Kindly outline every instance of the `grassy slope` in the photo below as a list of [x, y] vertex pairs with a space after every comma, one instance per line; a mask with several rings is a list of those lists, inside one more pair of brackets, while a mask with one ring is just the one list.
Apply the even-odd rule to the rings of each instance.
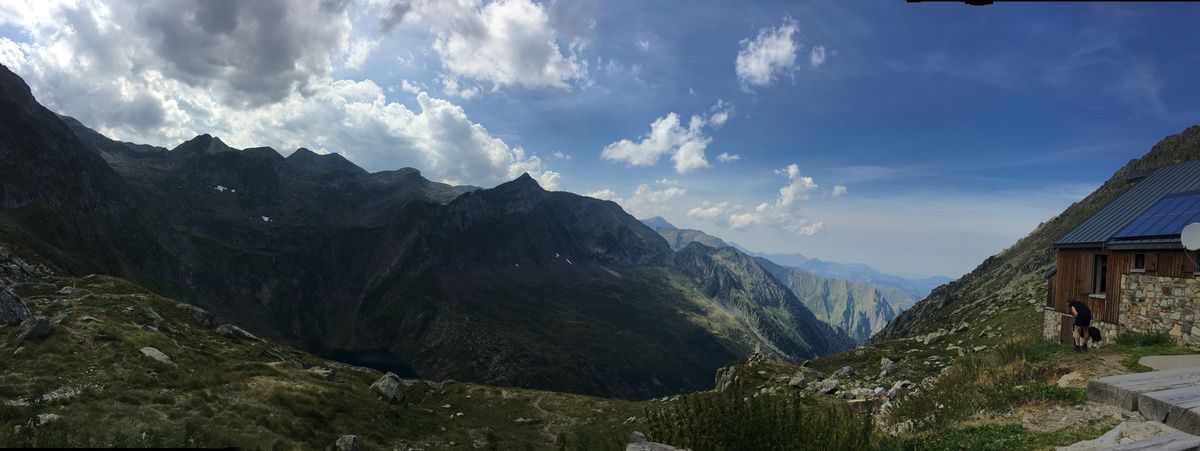
[[[17, 341], [15, 326], [0, 331], [0, 399], [27, 399], [65, 389], [81, 391], [74, 397], [24, 406], [0, 405], [0, 446], [234, 446], [250, 448], [320, 448], [328, 445], [342, 434], [359, 434], [368, 448], [441, 448], [453, 443], [487, 446], [549, 448], [560, 442], [615, 445], [640, 423], [625, 419], [641, 416], [642, 407], [635, 403], [574, 395], [450, 382], [437, 389], [418, 382], [408, 392], [415, 402], [407, 407], [388, 406], [368, 388], [380, 375], [375, 371], [326, 361], [271, 342], [223, 337], [203, 327], [172, 300], [157, 296], [123, 280], [95, 276], [83, 279], [53, 278], [18, 290], [34, 310], [59, 321], [48, 338], [35, 342]], [[178, 329], [176, 333], [161, 332], [138, 325], [151, 323], [144, 309], [150, 307]], [[61, 415], [61, 421], [32, 429], [14, 429], [42, 412]], [[139, 348], [152, 345], [174, 359], [176, 365], [166, 365], [141, 355]], [[58, 288], [76, 284], [89, 294], [59, 301]], [[335, 368], [336, 377], [330, 382], [302, 368], [312, 366]], [[517, 418], [534, 419], [534, 424], [516, 423]]]

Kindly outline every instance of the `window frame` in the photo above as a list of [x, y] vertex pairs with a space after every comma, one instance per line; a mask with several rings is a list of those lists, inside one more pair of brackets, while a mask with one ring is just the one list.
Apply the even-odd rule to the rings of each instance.
[[[1147, 271], [1146, 264], [1148, 260], [1146, 253], [1135, 253], [1133, 259], [1132, 267], [1131, 272], [1138, 273], [1143, 273]], [[1138, 263], [1140, 258], [1140, 264]]]
[[1092, 271], [1092, 286], [1091, 294], [1097, 296], [1106, 296], [1107, 285], [1108, 253], [1097, 253], [1093, 254]]

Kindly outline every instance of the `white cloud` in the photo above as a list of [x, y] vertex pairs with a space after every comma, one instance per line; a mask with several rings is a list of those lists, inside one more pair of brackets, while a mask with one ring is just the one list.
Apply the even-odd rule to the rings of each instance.
[[798, 202], [808, 199], [809, 193], [817, 188], [817, 184], [809, 177], [801, 175], [797, 165], [792, 164], [775, 172], [788, 178], [788, 184], [778, 190], [779, 194], [773, 203], [766, 202], [760, 203], [752, 208], [727, 202], [705, 202], [687, 212], [688, 216], [703, 219], [716, 221], [734, 230], [741, 230], [759, 226], [763, 226], [803, 235], [813, 235], [823, 230], [825, 224], [821, 221], [815, 221], [799, 213], [796, 208]]
[[372, 51], [379, 45], [379, 40], [368, 39], [364, 38], [357, 38], [352, 40], [349, 48], [345, 51], [346, 57], [344, 64], [344, 68], [358, 70], [369, 56]]
[[687, 213], [688, 216], [697, 218], [708, 219], [713, 219], [719, 217], [724, 216], [730, 207], [730, 202], [725, 202], [715, 203], [704, 201], [701, 206], [690, 209]]
[[786, 175], [790, 183], [779, 189], [779, 195], [778, 204], [782, 206], [787, 206], [797, 201], [804, 201], [809, 199], [808, 193], [818, 187], [811, 177], [800, 175], [798, 166], [795, 164], [791, 164], [782, 169], [776, 170], [776, 174]]
[[551, 154], [555, 159], [564, 160], [570, 160], [572, 157], [568, 154], [566, 154], [560, 151], [555, 151]]
[[605, 188], [600, 190], [590, 192], [586, 194], [586, 196], [595, 198], [597, 199], [614, 201], [619, 203], [623, 201], [624, 199], [617, 196], [613, 190]]
[[735, 64], [737, 77], [744, 86], [768, 86], [780, 75], [792, 73], [796, 67], [796, 53], [799, 46], [792, 37], [798, 30], [798, 23], [789, 16], [785, 16], [782, 25], [776, 28], [762, 28], [754, 40], [747, 39], [741, 40], [741, 49], [736, 58]]
[[659, 179], [654, 182], [659, 185], [673, 186], [678, 185], [678, 180], [663, 178], [664, 179]]
[[602, 150], [601, 158], [611, 161], [622, 161], [631, 166], [647, 166], [655, 164], [665, 155], [670, 155], [677, 173], [681, 174], [712, 168], [706, 157], [705, 151], [712, 139], [704, 131], [709, 125], [718, 126], [726, 122], [733, 107], [721, 100], [710, 110], [710, 116], [693, 115], [685, 128], [678, 114], [673, 112], [652, 122], [650, 132], [636, 142], [626, 139], [611, 143]]
[[637, 41], [637, 45], [640, 50], [644, 51], [648, 51], [650, 48], [650, 44], [649, 40], [642, 39]]
[[[198, 134], [211, 132], [235, 147], [270, 145], [284, 152], [303, 146], [319, 152], [339, 152], [370, 171], [415, 166], [431, 179], [483, 185], [496, 184], [529, 172], [550, 190], [555, 188], [562, 175], [546, 167], [540, 158], [491, 135], [483, 125], [472, 121], [460, 105], [428, 95], [414, 83], [402, 79], [401, 88], [416, 100], [416, 109], [387, 101], [382, 89], [370, 80], [333, 80], [330, 61], [352, 57], [354, 45], [344, 45], [350, 24], [341, 3], [331, 1], [293, 4], [270, 1], [235, 3], [170, 1], [106, 5], [84, 0], [77, 5], [54, 5], [43, 15], [40, 2], [31, 2], [25, 15], [9, 14], [10, 2], [0, 7], [0, 22], [19, 28], [29, 41], [19, 43], [0, 39], [0, 59], [29, 83], [39, 101], [113, 138], [171, 147]], [[197, 70], [181, 75], [186, 66]], [[187, 37], [197, 42], [174, 42]]]
[[740, 155], [736, 154], [732, 154], [724, 152], [717, 156], [717, 160], [721, 162], [730, 162], [737, 161], [741, 159]]
[[[432, 47], [441, 59], [443, 66], [454, 75], [492, 83], [497, 86], [518, 85], [529, 88], [553, 87], [566, 89], [573, 82], [588, 83], [587, 61], [577, 55], [587, 44], [586, 33], [580, 32], [573, 37], [562, 35], [554, 26], [545, 6], [528, 0], [510, 0], [491, 2], [476, 0], [444, 1], [440, 0], [398, 0], [390, 4], [388, 12], [401, 3], [407, 6], [400, 12], [404, 23], [427, 28], [435, 35]], [[594, 26], [591, 21], [584, 21], [582, 27]]]
[[617, 193], [610, 189], [604, 189], [590, 192], [586, 195], [599, 199], [610, 200], [618, 203], [628, 212], [636, 217], [660, 216], [669, 211], [673, 210], [673, 201], [684, 195], [686, 190], [673, 186], [658, 190], [654, 190], [649, 184], [641, 184], [636, 187], [634, 194], [627, 198], [620, 197]]
[[834, 197], [841, 197], [847, 193], [847, 187], [843, 185], [834, 185], [830, 194]]
[[443, 90], [447, 95], [468, 100], [478, 94], [479, 90], [478, 88], [473, 86], [469, 87], [460, 87], [457, 77], [451, 76], [442, 76], [441, 81], [443, 86]]
[[401, 79], [401, 87], [403, 91], [412, 94], [418, 94], [424, 90], [421, 87], [413, 83], [406, 79]]
[[816, 46], [811, 49], [810, 54], [810, 65], [815, 68], [823, 65], [826, 60], [826, 50], [824, 46]]

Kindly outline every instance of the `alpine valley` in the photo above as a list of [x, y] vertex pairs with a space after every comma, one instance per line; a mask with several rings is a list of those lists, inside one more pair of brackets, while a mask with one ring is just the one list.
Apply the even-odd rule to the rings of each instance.
[[634, 399], [711, 388], [714, 371], [760, 346], [765, 356], [795, 363], [850, 348], [875, 326], [856, 323], [853, 338], [828, 317], [853, 313], [809, 310], [819, 301], [797, 277], [770, 270], [738, 249], [693, 243], [677, 248], [612, 202], [543, 189], [528, 175], [490, 189], [433, 183], [411, 168], [370, 174], [336, 154], [322, 155], [300, 148], [285, 158], [272, 148], [233, 149], [209, 134], [198, 136], [171, 149], [115, 141], [39, 105], [21, 79], [5, 68], [0, 78], [0, 186], [0, 225], [7, 245], [29, 250], [73, 274], [102, 273], [122, 277], [209, 310], [246, 330], [327, 357], [432, 380], [449, 379]]

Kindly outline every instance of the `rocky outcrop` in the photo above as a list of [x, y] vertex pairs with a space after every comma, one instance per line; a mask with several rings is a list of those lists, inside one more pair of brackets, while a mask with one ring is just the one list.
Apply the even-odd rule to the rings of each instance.
[[334, 451], [358, 451], [360, 448], [360, 440], [358, 436], [354, 435], [343, 435], [337, 439], [335, 443], [330, 447]]
[[406, 392], [402, 380], [394, 373], [388, 372], [369, 387], [378, 393], [386, 403], [403, 405], [406, 401]]
[[25, 319], [21, 324], [21, 331], [16, 338], [22, 340], [38, 340], [48, 336], [51, 332], [51, 326], [48, 318], [44, 316], [33, 316]]
[[0, 291], [0, 325], [16, 325], [21, 323], [31, 316], [31, 312], [25, 303], [14, 293], [9, 288], [5, 288]]
[[144, 356], [167, 365], [175, 365], [172, 359], [164, 353], [156, 348], [152, 347], [144, 347], [139, 350]]
[[223, 324], [218, 326], [215, 331], [220, 335], [232, 338], [247, 339], [254, 340], [258, 339], [256, 336], [245, 330], [237, 326], [230, 324]]

